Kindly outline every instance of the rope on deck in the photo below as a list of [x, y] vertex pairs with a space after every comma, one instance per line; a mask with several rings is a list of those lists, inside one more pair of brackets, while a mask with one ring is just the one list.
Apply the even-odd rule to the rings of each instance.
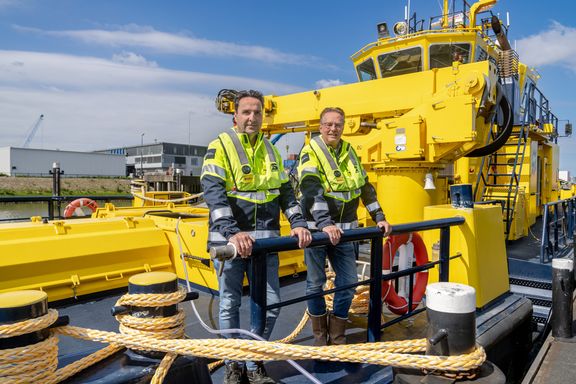
[[[56, 370], [58, 363], [58, 353], [56, 332], [52, 332], [46, 340], [29, 346], [4, 350], [0, 350], [0, 382], [12, 384], [29, 383], [58, 383], [67, 379], [124, 348], [122, 344], [111, 339], [110, 345], [96, 352], [60, 369]], [[185, 316], [183, 311], [179, 310], [174, 316], [149, 318], [140, 318], [125, 314], [120, 314], [115, 317], [120, 323], [120, 333], [152, 341], [162, 339], [175, 339], [183, 337]], [[177, 292], [164, 294], [125, 294], [117, 301], [116, 305], [148, 307], [154, 307], [175, 305], [184, 300], [187, 291], [181, 286]], [[5, 338], [17, 336], [46, 329], [58, 319], [58, 312], [50, 308], [46, 315], [12, 324], [0, 325], [0, 338]], [[178, 355], [173, 353], [167, 353], [156, 370], [150, 383], [155, 384], [162, 383], [171, 365]], [[136, 345], [133, 349], [139, 349]]]
[[[293, 331], [289, 335], [282, 339], [276, 340], [276, 342], [281, 343], [290, 343], [299, 335], [306, 325], [309, 319], [309, 315], [306, 311], [299, 323]], [[226, 360], [222, 359], [208, 365], [209, 372], [211, 373], [223, 365]]]
[[[369, 286], [362, 285], [357, 287], [353, 299], [349, 312], [351, 314], [367, 314], [369, 310]], [[336, 287], [334, 282], [335, 278], [335, 273], [331, 271], [326, 273], [327, 278], [325, 288], [327, 291]], [[333, 306], [334, 294], [330, 294], [325, 296], [326, 305], [328, 310], [332, 310]]]
[[[173, 316], [145, 318], [136, 317], [129, 314], [120, 314], [115, 316], [120, 324], [119, 330], [121, 334], [142, 338], [149, 340], [179, 339], [184, 337], [185, 331], [184, 321], [186, 316], [182, 309], [178, 309], [177, 313]], [[183, 301], [186, 297], [187, 292], [184, 287], [179, 286], [177, 292], [154, 294], [126, 294], [120, 297], [115, 306], [160, 307], [175, 305]], [[157, 384], [162, 383], [172, 364], [177, 359], [177, 354], [168, 351], [157, 368], [151, 380], [151, 384]], [[143, 349], [136, 347], [131, 349], [148, 351], [148, 349]]]
[[129, 348], [135, 348], [143, 350], [165, 352], [202, 357], [237, 360], [262, 360], [267, 361], [295, 359], [316, 359], [330, 361], [363, 363], [381, 365], [391, 365], [403, 368], [427, 369], [431, 371], [444, 370], [453, 373], [468, 371], [478, 368], [486, 359], [484, 349], [479, 345], [472, 353], [456, 356], [445, 356], [413, 355], [409, 353], [422, 352], [426, 350], [426, 339], [344, 345], [320, 347], [285, 344], [277, 342], [269, 342], [239, 339], [206, 339], [184, 340], [157, 340], [139, 336], [128, 335], [71, 326], [66, 326], [55, 329], [56, 333], [86, 340], [108, 343], [112, 342], [124, 345]]
[[[151, 381], [155, 384], [162, 383], [172, 363], [178, 355], [185, 355], [217, 359], [244, 360], [286, 360], [313, 359], [338, 362], [351, 362], [419, 369], [452, 377], [472, 376], [486, 359], [484, 349], [479, 345], [472, 353], [456, 356], [414, 355], [426, 351], [426, 339], [318, 347], [286, 344], [294, 339], [307, 323], [308, 316], [304, 315], [297, 328], [284, 339], [274, 342], [238, 339], [180, 339], [184, 334], [184, 313], [180, 311], [172, 317], [137, 318], [127, 314], [116, 315], [120, 325], [120, 333], [103, 331], [73, 326], [64, 326], [53, 329], [50, 337], [34, 345], [0, 351], [0, 381], [12, 384], [38, 382], [50, 384], [62, 381], [125, 347], [135, 350], [166, 353]], [[111, 345], [57, 371], [57, 334], [110, 344]], [[177, 292], [166, 294], [147, 294], [125, 295], [118, 300], [117, 305], [150, 307], [175, 305], [186, 297], [186, 290], [180, 287]], [[58, 319], [57, 311], [50, 309], [45, 316], [17, 323], [0, 326], [0, 339], [45, 329]]]

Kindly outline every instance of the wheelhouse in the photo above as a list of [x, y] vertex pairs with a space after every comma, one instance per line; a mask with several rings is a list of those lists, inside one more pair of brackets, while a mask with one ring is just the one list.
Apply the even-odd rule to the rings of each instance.
[[377, 27], [379, 40], [366, 46], [351, 56], [360, 82], [367, 81], [452, 66], [455, 61], [464, 64], [488, 60], [497, 61], [498, 55], [498, 48], [493, 37], [488, 35], [491, 31], [489, 18], [483, 19], [476, 26], [476, 16], [487, 12], [492, 3], [487, 0], [480, 7], [472, 8], [463, 0], [462, 10], [430, 18], [427, 29], [423, 29], [426, 21], [417, 19], [415, 14], [408, 20], [395, 23], [393, 30], [396, 36], [390, 36], [388, 26], [384, 23], [380, 23]]

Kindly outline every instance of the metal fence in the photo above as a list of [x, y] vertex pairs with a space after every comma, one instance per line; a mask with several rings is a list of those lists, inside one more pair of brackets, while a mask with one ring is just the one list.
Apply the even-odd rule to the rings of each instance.
[[565, 256], [571, 249], [574, 238], [576, 222], [576, 196], [569, 199], [548, 203], [544, 205], [542, 224], [543, 225], [540, 252], [540, 262], [545, 263], [549, 262], [554, 258]]
[[[440, 239], [439, 260], [423, 265], [383, 275], [382, 268], [382, 233], [379, 228], [373, 227], [348, 230], [342, 235], [341, 242], [365, 240], [370, 240], [371, 244], [370, 261], [370, 278], [348, 285], [328, 290], [318, 294], [303, 296], [271, 305], [267, 305], [266, 298], [266, 253], [294, 250], [298, 248], [297, 239], [292, 237], [285, 237], [256, 240], [253, 247], [251, 271], [252, 280], [250, 286], [251, 308], [251, 317], [255, 332], [261, 334], [264, 328], [267, 310], [282, 307], [304, 301], [314, 297], [322, 296], [361, 285], [370, 285], [369, 298], [367, 340], [371, 342], [379, 341], [382, 329], [425, 310], [425, 308], [418, 308], [412, 311], [412, 285], [416, 273], [433, 268], [438, 264], [440, 281], [448, 281], [450, 259], [460, 256], [449, 256], [450, 232], [450, 227], [464, 223], [465, 219], [461, 217], [433, 220], [407, 224], [395, 225], [392, 234], [397, 234], [436, 229], [440, 229]], [[409, 278], [408, 312], [386, 323], [381, 324], [382, 308], [382, 282], [395, 279], [405, 276]], [[328, 236], [322, 232], [313, 234], [313, 240], [309, 247], [330, 244]]]
[[[52, 196], [14, 196], [0, 197], [0, 203], [14, 203], [35, 202], [46, 203], [46, 216], [42, 215], [43, 219], [52, 220], [55, 218], [62, 218], [62, 202], [70, 202], [78, 198], [88, 198], [97, 201], [109, 202], [113, 200], [132, 200], [133, 196], [132, 195], [78, 196], [61, 196], [61, 178], [64, 173], [60, 168], [58, 163], [54, 163], [52, 169], [49, 173], [52, 177]], [[24, 217], [20, 218], [16, 218], [0, 219], [0, 222], [5, 221], [20, 221], [29, 220], [29, 217]]]

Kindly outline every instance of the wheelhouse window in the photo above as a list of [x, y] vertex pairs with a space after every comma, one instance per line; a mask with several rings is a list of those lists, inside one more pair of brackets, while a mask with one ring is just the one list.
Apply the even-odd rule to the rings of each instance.
[[422, 71], [422, 49], [419, 47], [415, 47], [400, 51], [383, 54], [378, 57], [378, 62], [381, 72], [383, 78]]
[[357, 66], [357, 70], [358, 76], [361, 82], [371, 80], [373, 80], [377, 78], [376, 72], [372, 58], [370, 58]]
[[454, 61], [458, 61], [465, 64], [470, 62], [470, 49], [471, 47], [469, 43], [461, 43], [459, 44], [437, 44], [430, 46], [429, 52], [430, 54], [430, 69], [447, 67], [451, 66]]

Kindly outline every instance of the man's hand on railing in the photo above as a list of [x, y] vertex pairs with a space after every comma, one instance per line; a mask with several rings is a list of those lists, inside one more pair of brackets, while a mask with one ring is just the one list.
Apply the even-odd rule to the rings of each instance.
[[335, 225], [330, 225], [323, 228], [322, 227], [322, 232], [328, 234], [330, 241], [332, 245], [336, 245], [339, 243], [343, 230]]
[[290, 235], [293, 237], [297, 237], [298, 239], [298, 245], [301, 249], [306, 247], [310, 244], [312, 240], [312, 236], [310, 232], [307, 228], [302, 227], [292, 228]]
[[392, 231], [392, 226], [385, 220], [378, 222], [377, 225], [382, 231], [384, 233], [383, 236], [385, 237], [389, 235]]
[[229, 242], [233, 244], [236, 248], [237, 254], [243, 258], [247, 258], [251, 255], [252, 251], [252, 247], [255, 240], [248, 232], [239, 232], [229, 238]]

